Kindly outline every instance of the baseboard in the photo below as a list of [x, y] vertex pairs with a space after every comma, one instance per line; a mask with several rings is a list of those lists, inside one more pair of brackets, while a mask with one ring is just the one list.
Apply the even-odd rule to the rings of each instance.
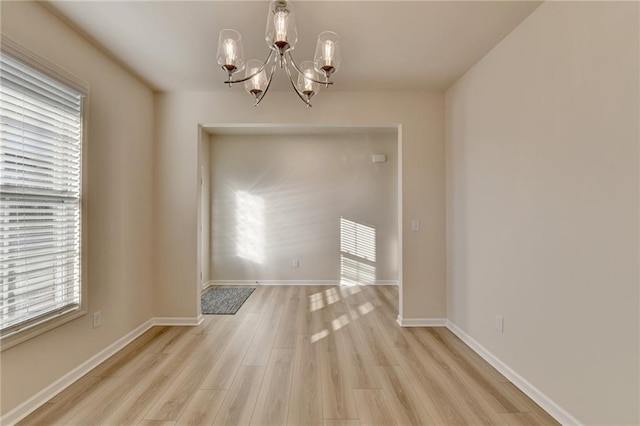
[[5, 425], [13, 425], [23, 419], [49, 400], [62, 391], [134, 340], [155, 325], [154, 320], [150, 319], [89, 359], [68, 373], [27, 400], [11, 410], [0, 419], [0, 424]]
[[441, 327], [447, 325], [447, 319], [443, 318], [403, 318], [398, 314], [397, 322], [400, 326], [405, 327]]
[[[204, 288], [205, 288], [215, 285], [222, 285], [229, 286], [240, 285], [247, 286], [245, 285], [264, 286], [341, 286], [340, 282], [335, 280], [213, 280], [207, 282]], [[366, 286], [373, 285], [399, 285], [398, 281], [394, 280], [380, 280], [371, 283], [361, 284]]]
[[7, 426], [12, 426], [20, 421], [86, 374], [154, 326], [196, 326], [202, 323], [205, 316], [201, 315], [196, 318], [182, 318], [160, 317], [152, 318], [136, 328], [71, 371], [63, 376], [59, 379], [13, 409], [0, 418], [0, 425]]
[[538, 389], [517, 373], [455, 324], [447, 319], [446, 324], [448, 329], [503, 375], [524, 393], [540, 406], [560, 423], [564, 425], [582, 425], [578, 420], [558, 405]]

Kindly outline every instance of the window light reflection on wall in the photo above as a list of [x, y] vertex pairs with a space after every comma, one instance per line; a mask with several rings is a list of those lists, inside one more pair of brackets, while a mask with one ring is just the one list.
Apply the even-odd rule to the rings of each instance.
[[235, 195], [236, 211], [235, 209], [236, 227], [236, 255], [242, 258], [259, 264], [263, 264], [265, 260], [265, 204], [263, 198], [244, 191], [237, 191]]

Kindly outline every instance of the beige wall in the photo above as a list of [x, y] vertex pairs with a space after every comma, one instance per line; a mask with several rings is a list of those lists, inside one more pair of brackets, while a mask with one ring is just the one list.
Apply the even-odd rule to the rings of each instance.
[[[211, 261], [212, 281], [275, 281], [279, 282], [324, 281], [348, 284], [392, 283], [398, 279], [397, 160], [397, 130], [392, 128], [383, 133], [346, 134], [335, 129], [326, 129], [330, 134], [216, 135], [211, 138], [211, 186], [212, 194]], [[372, 163], [372, 154], [386, 154], [386, 163]], [[293, 268], [293, 259], [299, 259], [299, 268]], [[356, 236], [353, 226], [359, 227]]]
[[[156, 95], [157, 148], [155, 152], [156, 212], [156, 305], [160, 316], [195, 317], [199, 311], [197, 268], [197, 206], [198, 124], [257, 123], [344, 124], [361, 124], [402, 123], [401, 160], [403, 164], [402, 201], [404, 230], [401, 237], [403, 252], [403, 293], [402, 300], [405, 318], [444, 317], [446, 313], [445, 291], [444, 150], [444, 98], [442, 94], [418, 93], [356, 93], [323, 91], [315, 100], [313, 108], [305, 108], [292, 92], [273, 92], [268, 95], [259, 107], [253, 107], [250, 98], [239, 87], [221, 92], [165, 93]], [[419, 219], [423, 222], [420, 232], [410, 232], [410, 219]]]
[[[2, 34], [90, 84], [88, 143], [88, 180], [84, 184], [89, 193], [87, 213], [89, 242], [85, 252], [88, 256], [88, 304], [89, 314], [2, 352], [0, 358], [2, 370], [1, 387], [1, 412], [6, 413], [147, 320], [152, 317], [151, 244], [152, 220], [152, 173], [153, 93], [146, 87], [66, 26], [36, 2], [1, 2], [1, 19]], [[91, 312], [102, 311], [102, 326], [93, 330]]]
[[[638, 3], [584, 2], [547, 2], [542, 5], [446, 93], [447, 130], [448, 312], [450, 320], [577, 419], [587, 424], [638, 424], [639, 387], [638, 224], [638, 158], [639, 118]], [[504, 315], [504, 334], [494, 330], [495, 314]]]
[[211, 173], [210, 138], [208, 134], [204, 134], [199, 143], [199, 152], [198, 156], [200, 168], [199, 167], [200, 179], [200, 191], [199, 214], [200, 232], [198, 232], [198, 243], [201, 251], [200, 253], [201, 283], [203, 285], [212, 279], [211, 272], [211, 241], [210, 237], [211, 233]]

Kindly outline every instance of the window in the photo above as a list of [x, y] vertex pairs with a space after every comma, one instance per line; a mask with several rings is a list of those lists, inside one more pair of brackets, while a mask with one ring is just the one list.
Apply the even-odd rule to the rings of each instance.
[[3, 348], [50, 328], [83, 313], [82, 260], [82, 188], [83, 102], [86, 92], [61, 72], [30, 55], [24, 61], [19, 50], [3, 40], [3, 50], [0, 54], [0, 330]]

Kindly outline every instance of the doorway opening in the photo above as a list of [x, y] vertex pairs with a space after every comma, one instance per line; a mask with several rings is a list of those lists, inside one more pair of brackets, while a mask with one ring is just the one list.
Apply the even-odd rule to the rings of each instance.
[[[398, 315], [402, 314], [402, 142], [401, 126], [397, 124], [365, 125], [233, 124], [201, 125], [199, 138], [198, 265], [201, 287], [208, 284], [278, 284], [355, 286], [378, 284], [398, 284]], [[340, 191], [340, 185], [323, 187], [321, 179], [315, 187], [296, 186], [286, 179], [264, 168], [264, 159], [295, 156], [293, 145], [278, 145], [279, 154], [274, 157], [254, 155], [238, 156], [232, 163], [234, 168], [246, 168], [260, 174], [260, 182], [225, 183], [223, 190], [213, 188], [226, 178], [223, 170], [211, 171], [212, 138], [246, 145], [248, 140], [255, 141], [298, 137], [303, 140], [322, 138], [326, 141], [335, 139], [362, 140], [365, 134], [367, 142], [385, 138], [395, 145], [386, 164], [376, 164], [372, 157], [383, 153], [372, 150], [365, 159], [344, 153], [341, 161], [365, 160], [380, 174], [384, 174], [384, 167], [392, 167], [393, 184], [393, 244], [387, 244], [389, 232], [375, 220], [367, 220], [367, 213], [341, 214], [330, 219], [316, 215], [316, 211], [322, 208], [322, 194]], [[310, 227], [327, 235], [318, 244], [333, 244], [332, 250], [336, 253], [337, 280], [311, 274], [301, 279], [294, 274], [310, 266], [304, 255], [291, 255], [286, 262], [281, 259], [274, 261], [272, 242], [276, 234], [279, 246], [294, 246], [299, 243], [301, 233], [309, 232]], [[311, 151], [304, 160], [297, 157], [298, 167], [312, 169], [323, 153]], [[371, 190], [363, 186], [360, 192], [352, 190], [350, 195], [358, 205], [360, 194]], [[391, 258], [394, 262], [395, 274], [389, 274], [384, 260]], [[211, 280], [215, 270], [219, 279], [223, 263], [228, 273], [220, 279]], [[217, 264], [211, 260], [214, 253], [216, 258], [227, 258], [226, 262]], [[258, 145], [244, 147], [244, 153], [253, 151]], [[264, 185], [269, 180], [278, 180], [277, 185]], [[294, 196], [296, 200], [295, 206], [286, 200]], [[294, 209], [301, 210], [304, 217], [296, 216]], [[380, 210], [375, 206], [368, 206], [367, 211]], [[330, 225], [332, 230], [328, 231], [319, 229]], [[372, 176], [361, 176], [363, 183]], [[239, 276], [244, 279], [228, 279], [233, 276]], [[380, 238], [385, 242], [381, 250]], [[238, 260], [234, 267], [233, 258]]]

